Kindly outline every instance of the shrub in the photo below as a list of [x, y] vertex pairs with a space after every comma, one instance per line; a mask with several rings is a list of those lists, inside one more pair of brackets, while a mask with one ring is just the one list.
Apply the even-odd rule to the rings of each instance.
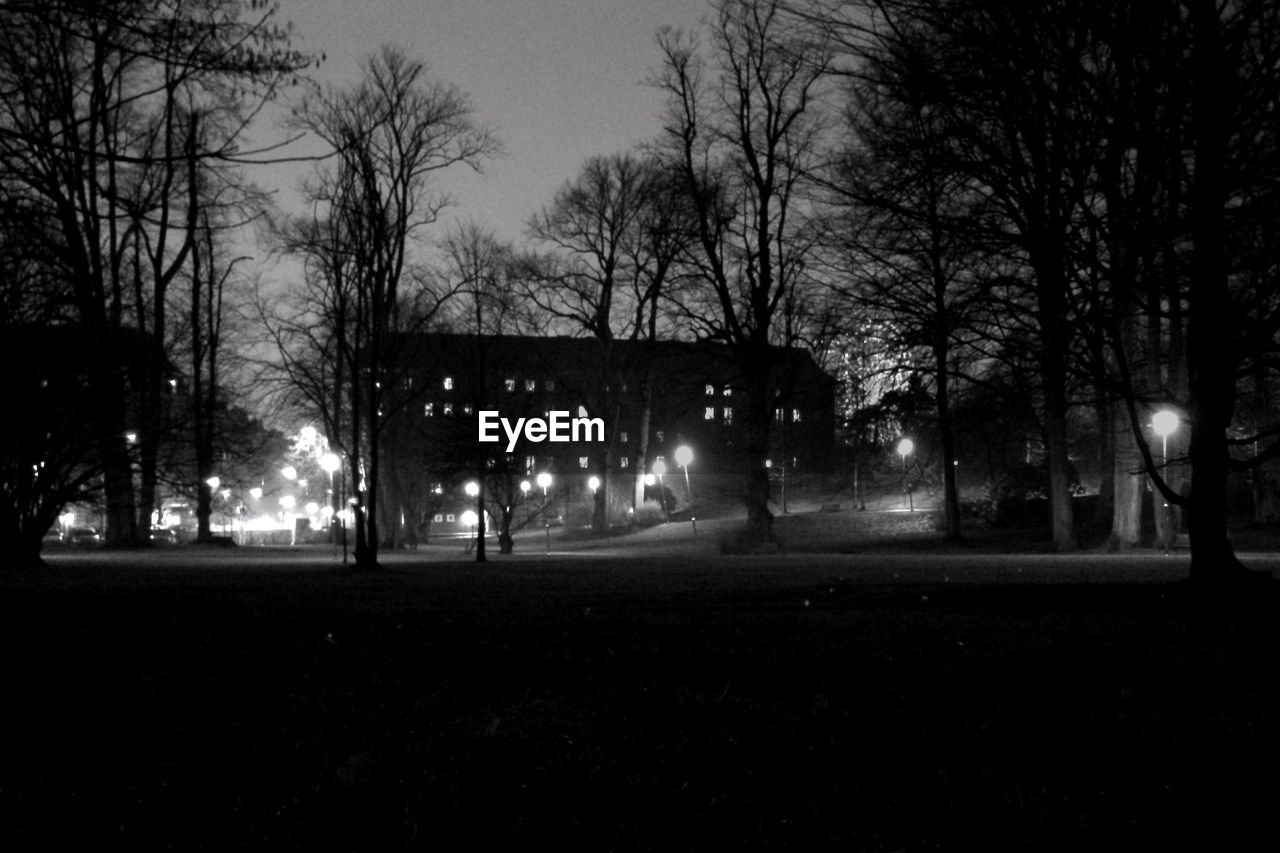
[[651, 527], [664, 522], [666, 517], [660, 504], [656, 501], [646, 501], [634, 511], [633, 520], [637, 527]]

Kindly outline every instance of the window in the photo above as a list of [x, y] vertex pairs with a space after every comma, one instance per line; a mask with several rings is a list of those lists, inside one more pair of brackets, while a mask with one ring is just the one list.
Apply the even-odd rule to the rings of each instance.
[[715, 396], [715, 390], [714, 386], [710, 384], [705, 384], [705, 396]]
[[555, 391], [555, 380], [549, 379], [544, 381], [544, 387], [546, 391]]
[[621, 443], [626, 444], [628, 441], [628, 435], [627, 431], [621, 431], [619, 437]]
[[630, 457], [626, 456], [622, 456], [620, 460], [620, 468], [625, 469], [629, 468]]
[[728, 397], [732, 396], [732, 387], [726, 384], [723, 389], [723, 396]]
[[434, 515], [433, 520], [434, 523], [439, 523], [443, 522], [443, 515], [438, 513]]
[[453, 414], [453, 404], [446, 402], [443, 406], [443, 413], [445, 416], [449, 416]]
[[775, 409], [774, 417], [775, 415], [775, 420], [781, 423], [784, 417], [783, 408], [779, 407]]
[[427, 402], [424, 406], [424, 417], [434, 417], [435, 413], [435, 409], [434, 402]]
[[411, 391], [413, 387], [413, 377], [404, 377], [402, 380], [402, 388], [407, 391]]
[[727, 423], [732, 421], [733, 413], [732, 407], [724, 407], [723, 412], [723, 420]]
[[446, 515], [446, 521], [449, 523], [455, 523], [455, 516], [452, 512]]
[[472, 415], [474, 411], [473, 406], [469, 404], [464, 406], [464, 415]]
[[797, 408], [792, 408], [792, 422], [797, 423], [801, 421], [801, 411]]
[[447, 376], [443, 378], [443, 386], [445, 390], [452, 390], [454, 386], [452, 377]]
[[663, 430], [657, 430], [655, 434], [658, 443], [664, 442], [665, 438], [665, 434]]
[[536, 456], [530, 455], [525, 458], [525, 466], [526, 474], [532, 474], [536, 466]]
[[528, 392], [534, 392], [536, 389], [536, 380], [529, 379], [525, 381], [525, 390]]
[[585, 469], [589, 467], [589, 457], [583, 456], [578, 459], [580, 469]]
[[715, 407], [705, 407], [704, 412], [704, 420], [710, 421], [715, 419]]
[[514, 392], [516, 385], [514, 378], [505, 378], [504, 383], [505, 387], [508, 392]]

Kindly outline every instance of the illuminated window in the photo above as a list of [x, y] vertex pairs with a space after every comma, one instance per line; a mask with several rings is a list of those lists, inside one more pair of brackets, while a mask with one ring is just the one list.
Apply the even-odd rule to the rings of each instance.
[[442, 514], [435, 514], [433, 518], [434, 523], [439, 523], [443, 522], [444, 518]]
[[453, 414], [453, 404], [446, 402], [443, 406], [443, 413], [445, 416], [449, 416]]
[[704, 412], [704, 420], [715, 420], [715, 407], [705, 407]]
[[532, 474], [536, 465], [536, 456], [530, 455], [526, 457], [525, 464], [526, 474]]
[[504, 380], [505, 387], [508, 392], [514, 392], [516, 385], [514, 378], [508, 378]]
[[626, 456], [622, 456], [620, 460], [620, 468], [625, 469], [629, 468], [630, 457]]
[[733, 411], [731, 407], [724, 407], [723, 412], [723, 419], [726, 423], [732, 421]]
[[525, 381], [525, 390], [528, 392], [534, 392], [536, 389], [536, 380], [529, 379]]
[[797, 407], [792, 410], [792, 419], [793, 423], [797, 423], [801, 421], [801, 412]]
[[445, 390], [452, 390], [454, 386], [452, 377], [445, 376], [443, 380], [443, 386]]
[[621, 443], [626, 444], [628, 441], [628, 435], [627, 431], [621, 431], [619, 436]]
[[732, 396], [732, 390], [731, 386], [727, 385], [723, 387], [723, 396], [728, 397]]
[[579, 457], [579, 468], [585, 469], [589, 467], [589, 457]]
[[474, 410], [472, 405], [468, 404], [464, 406], [464, 414], [469, 415], [473, 414]]
[[775, 419], [779, 422], [783, 421], [784, 416], [784, 412], [782, 408], [778, 407], [779, 408], [775, 408]]
[[452, 512], [446, 515], [446, 521], [449, 523], [455, 523], [455, 516]]
[[435, 414], [435, 407], [433, 402], [427, 402], [424, 406], [424, 417], [433, 417]]
[[710, 384], [705, 384], [705, 396], [715, 396], [715, 390], [714, 386]]

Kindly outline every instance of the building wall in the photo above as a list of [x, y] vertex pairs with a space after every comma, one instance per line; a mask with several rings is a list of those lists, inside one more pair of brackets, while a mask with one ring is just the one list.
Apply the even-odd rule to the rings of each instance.
[[[477, 440], [477, 412], [496, 409], [505, 418], [546, 417], [553, 409], [602, 418], [613, 453], [608, 467], [612, 475], [626, 475], [662, 456], [675, 473], [674, 450], [681, 444], [690, 444], [700, 473], [739, 474], [744, 463], [742, 403], [746, 384], [725, 346], [666, 341], [650, 346], [617, 341], [612, 354], [613, 369], [605, 376], [599, 343], [583, 338], [424, 334], [402, 340], [388, 405], [392, 406], [395, 464], [422, 464], [447, 477], [451, 470], [474, 471], [506, 453], [506, 440], [482, 446]], [[820, 371], [806, 354], [780, 350], [771, 381], [781, 396], [775, 410], [773, 445], [777, 463], [805, 470], [828, 462], [834, 443], [834, 380]], [[522, 440], [506, 462], [519, 474], [531, 475], [545, 469], [562, 478], [599, 471], [605, 445], [593, 443], [533, 443]], [[647, 460], [637, 460], [643, 381], [647, 373], [653, 377], [653, 399]], [[610, 411], [601, 389], [608, 383], [616, 408]]]

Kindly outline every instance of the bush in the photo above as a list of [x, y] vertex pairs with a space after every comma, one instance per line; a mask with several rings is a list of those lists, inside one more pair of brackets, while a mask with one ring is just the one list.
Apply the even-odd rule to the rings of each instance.
[[633, 520], [635, 525], [642, 528], [655, 526], [664, 522], [666, 517], [660, 504], [656, 501], [647, 501], [634, 511]]

